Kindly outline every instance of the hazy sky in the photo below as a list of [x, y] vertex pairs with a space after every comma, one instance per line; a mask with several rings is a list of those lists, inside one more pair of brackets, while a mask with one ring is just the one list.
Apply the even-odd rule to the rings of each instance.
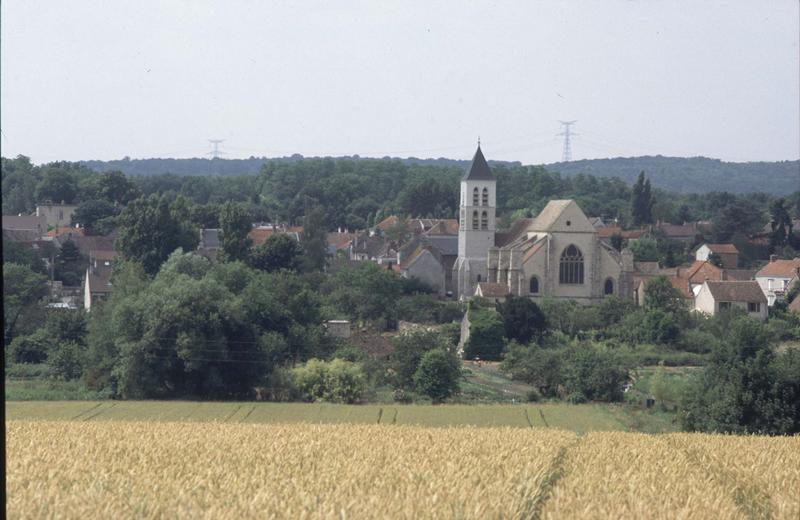
[[285, 1], [56, 1], [6, 0], [2, 1], [1, 114], [3, 156], [29, 155], [35, 161], [161, 157], [199, 157], [211, 150], [207, 139], [220, 138], [227, 157], [346, 154], [470, 158], [479, 135], [488, 158], [540, 163], [561, 160], [560, 120], [574, 120], [573, 158], [648, 155], [706, 156], [735, 161], [799, 159], [800, 155], [800, 17], [798, 0], [650, 1], [374, 1], [289, 2]]

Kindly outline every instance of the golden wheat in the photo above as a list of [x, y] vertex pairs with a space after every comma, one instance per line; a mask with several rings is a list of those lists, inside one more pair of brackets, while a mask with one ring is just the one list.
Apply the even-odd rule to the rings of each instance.
[[533, 516], [565, 518], [736, 518], [753, 517], [796, 518], [800, 506], [799, 438], [734, 437], [684, 434], [660, 436], [607, 432], [581, 436], [557, 430], [506, 428], [436, 428], [372, 425], [287, 425], [143, 422], [85, 422], [9, 421], [7, 425], [7, 512], [10, 518], [526, 518]]
[[523, 515], [558, 450], [576, 437], [572, 433], [503, 428], [486, 429], [470, 428], [432, 429], [413, 427], [310, 425], [273, 426], [244, 424], [17, 422], [7, 423], [8, 443], [7, 511], [13, 518], [48, 517], [240, 518], [265, 517], [298, 518], [493, 518]]

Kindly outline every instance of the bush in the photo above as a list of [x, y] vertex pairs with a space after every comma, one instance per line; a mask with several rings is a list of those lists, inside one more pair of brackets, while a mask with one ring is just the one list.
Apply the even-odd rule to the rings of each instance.
[[542, 396], [551, 397], [557, 396], [559, 386], [562, 382], [561, 354], [559, 350], [553, 349], [545, 349], [534, 346], [524, 346], [512, 341], [509, 346], [505, 357], [501, 365], [501, 369], [510, 374], [513, 379], [523, 381], [535, 387]]
[[362, 349], [349, 344], [345, 344], [340, 346], [333, 352], [332, 357], [336, 359], [339, 359], [350, 362], [362, 362], [366, 359], [367, 355]]
[[541, 397], [539, 393], [534, 389], [530, 390], [526, 393], [526, 398], [527, 402], [537, 402], [539, 401]]
[[40, 329], [32, 334], [25, 336], [19, 336], [13, 340], [9, 346], [9, 351], [10, 361], [16, 363], [42, 363], [46, 361], [50, 347], [50, 341], [44, 329]]
[[681, 350], [689, 352], [704, 354], [712, 351], [719, 343], [719, 339], [709, 332], [697, 329], [685, 329], [682, 333], [679, 343]]
[[421, 393], [431, 398], [435, 403], [443, 400], [457, 393], [459, 389], [459, 381], [461, 374], [460, 362], [455, 355], [442, 349], [436, 349], [428, 352], [423, 356], [414, 375], [414, 383], [417, 390]]
[[325, 401], [337, 403], [353, 403], [359, 401], [366, 390], [366, 379], [360, 365], [338, 359], [328, 362], [312, 359], [303, 365], [292, 369], [294, 384], [301, 398], [307, 401]]
[[545, 315], [535, 303], [527, 298], [508, 296], [505, 301], [497, 305], [497, 309], [503, 320], [505, 335], [509, 340], [515, 340], [523, 344], [529, 343], [533, 340], [538, 340], [547, 332], [547, 321]]
[[618, 357], [612, 353], [603, 351], [590, 345], [583, 345], [567, 349], [562, 360], [562, 375], [566, 391], [569, 395], [582, 394], [587, 400], [607, 401], [612, 402], [623, 400], [623, 387], [628, 378], [628, 371]]
[[68, 381], [69, 380], [78, 379], [82, 373], [82, 358], [83, 348], [75, 342], [63, 342], [52, 349], [48, 357], [47, 363], [52, 374], [55, 378]]
[[391, 360], [391, 364], [397, 375], [396, 385], [402, 387], [412, 387], [414, 383], [413, 378], [425, 353], [437, 349], [449, 350], [450, 346], [449, 342], [441, 332], [424, 330], [415, 330], [404, 334], [400, 334], [393, 339], [394, 349]]
[[505, 328], [500, 314], [493, 310], [472, 308], [469, 315], [470, 325], [470, 336], [464, 347], [464, 355], [465, 359], [500, 360], [505, 344]]

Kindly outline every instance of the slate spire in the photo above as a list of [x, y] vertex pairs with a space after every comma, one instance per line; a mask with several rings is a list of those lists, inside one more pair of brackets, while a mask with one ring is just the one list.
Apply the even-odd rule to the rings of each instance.
[[487, 180], [496, 180], [490, 169], [482, 152], [479, 143], [477, 149], [470, 165], [462, 178], [462, 181]]

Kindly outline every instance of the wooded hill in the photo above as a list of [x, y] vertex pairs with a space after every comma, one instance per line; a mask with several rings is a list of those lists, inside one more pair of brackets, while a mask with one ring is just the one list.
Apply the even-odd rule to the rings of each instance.
[[[547, 170], [569, 176], [584, 174], [599, 177], [616, 177], [632, 185], [641, 171], [645, 171], [652, 184], [656, 188], [682, 193], [704, 193], [714, 191], [726, 191], [732, 193], [749, 193], [762, 192], [777, 195], [784, 195], [800, 189], [800, 161], [734, 163], [702, 157], [685, 158], [657, 156], [584, 160], [544, 165]], [[127, 175], [146, 176], [170, 173], [182, 176], [204, 176], [215, 175], [224, 176], [257, 175], [265, 163], [274, 162], [287, 163], [301, 161], [305, 158], [301, 155], [295, 155], [279, 158], [219, 159], [192, 158], [188, 159], [127, 159], [108, 161], [82, 161], [86, 166], [97, 171], [119, 170]], [[405, 164], [433, 166], [466, 167], [469, 161], [461, 161], [443, 158], [435, 159], [412, 158], [398, 159]], [[519, 166], [520, 162], [490, 161], [493, 165]], [[359, 155], [341, 157], [345, 159], [359, 160]], [[385, 157], [387, 161], [396, 159]]]

